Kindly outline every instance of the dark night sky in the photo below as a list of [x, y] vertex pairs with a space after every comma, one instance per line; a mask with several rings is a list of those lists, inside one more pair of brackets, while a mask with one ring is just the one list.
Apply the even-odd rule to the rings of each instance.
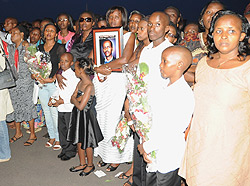
[[[19, 21], [24, 21], [22, 20], [30, 21], [34, 20], [38, 18], [51, 17], [55, 19], [59, 13], [64, 12], [68, 13], [72, 15], [74, 19], [77, 19], [81, 12], [86, 11], [86, 3], [89, 10], [97, 14], [104, 15], [107, 10], [111, 7], [117, 5], [123, 6], [130, 12], [135, 9], [140, 11], [146, 15], [150, 14], [157, 10], [164, 10], [164, 8], [171, 5], [179, 8], [183, 15], [183, 17], [189, 21], [197, 21], [200, 12], [202, 8], [209, 0], [109, 0], [105, 1], [101, 0], [39, 0], [0, 0], [1, 3], [0, 8], [1, 15], [0, 22], [3, 22], [6, 17], [10, 16], [18, 18]], [[246, 6], [250, 1], [248, 0], [221, 0], [227, 7], [229, 9], [237, 12], [242, 14]]]

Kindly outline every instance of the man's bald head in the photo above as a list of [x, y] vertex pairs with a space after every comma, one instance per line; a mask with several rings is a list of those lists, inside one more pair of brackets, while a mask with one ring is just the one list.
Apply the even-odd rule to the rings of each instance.
[[181, 46], [173, 46], [164, 50], [162, 54], [162, 60], [160, 65], [160, 69], [162, 77], [165, 78], [169, 78], [170, 80], [170, 84], [174, 83], [175, 81], [179, 79], [190, 65], [192, 62], [192, 55], [190, 51], [186, 48]]
[[175, 59], [175, 63], [180, 63], [180, 66], [183, 72], [189, 67], [192, 62], [192, 60], [193, 58], [191, 53], [190, 50], [185, 47], [179, 46], [172, 46], [168, 48], [163, 51], [162, 56], [168, 56], [173, 55], [176, 60]]
[[153, 43], [154, 47], [155, 47], [162, 43], [165, 39], [165, 35], [169, 30], [169, 19], [168, 14], [167, 16], [164, 12], [160, 12], [156, 11], [158, 12], [154, 12], [149, 18], [147, 30], [148, 30], [149, 38]]
[[153, 13], [152, 13], [150, 17], [153, 16], [158, 16], [161, 20], [162, 18], [162, 21], [166, 23], [166, 26], [168, 26], [170, 22], [170, 18], [165, 12], [157, 11]]

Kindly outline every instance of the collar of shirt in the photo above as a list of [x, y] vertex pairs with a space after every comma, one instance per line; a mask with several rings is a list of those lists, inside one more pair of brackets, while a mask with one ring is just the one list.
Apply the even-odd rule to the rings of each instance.
[[113, 55], [112, 57], [108, 62], [105, 56], [104, 63], [105, 64], [106, 64], [112, 61], [113, 61], [113, 57], [114, 59]]
[[71, 72], [75, 73], [74, 72], [71, 68], [67, 69], [66, 71], [62, 71], [62, 74], [67, 75], [73, 73]]

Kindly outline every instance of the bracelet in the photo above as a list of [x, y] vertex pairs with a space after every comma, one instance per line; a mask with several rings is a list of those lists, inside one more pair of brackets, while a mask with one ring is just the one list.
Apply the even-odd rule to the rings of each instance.
[[129, 121], [126, 123], [130, 126], [134, 124], [133, 120]]

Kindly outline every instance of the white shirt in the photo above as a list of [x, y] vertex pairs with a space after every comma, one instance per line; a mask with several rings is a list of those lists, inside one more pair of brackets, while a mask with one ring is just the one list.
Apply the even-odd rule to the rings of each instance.
[[72, 96], [80, 79], [76, 77], [74, 71], [70, 68], [67, 70], [62, 72], [62, 76], [66, 78], [68, 80], [63, 80], [66, 85], [67, 86], [63, 88], [65, 89], [60, 89], [57, 80], [56, 82], [57, 90], [53, 95], [53, 96], [58, 97], [60, 96], [64, 101], [64, 104], [60, 104], [58, 107], [58, 111], [61, 112], [71, 112], [74, 106], [74, 105], [70, 103], [71, 96]]
[[160, 88], [156, 93], [151, 100], [152, 102], [152, 127], [148, 135], [150, 139], [144, 143], [143, 146], [144, 149], [147, 154], [153, 151], [156, 151], [156, 168], [159, 172], [163, 173], [167, 173], [176, 169], [180, 166], [182, 158], [184, 154], [185, 146], [184, 132], [190, 121], [193, 113], [194, 107], [194, 98], [193, 93], [191, 89], [182, 76], [181, 78], [169, 86], [168, 87], [166, 83], [161, 91]]
[[[156, 47], [153, 47], [153, 42], [152, 42], [142, 50], [139, 60], [139, 64], [141, 63], [145, 63], [148, 65], [149, 69], [149, 74], [145, 76], [144, 80], [147, 84], [148, 88], [148, 91], [153, 91], [159, 87], [160, 87], [168, 82], [168, 80], [162, 78], [161, 75], [159, 66], [161, 62], [161, 60], [162, 52], [167, 48], [171, 46], [173, 46], [169, 41], [167, 38], [166, 40]], [[138, 69], [137, 73], [139, 76], [140, 71]]]

